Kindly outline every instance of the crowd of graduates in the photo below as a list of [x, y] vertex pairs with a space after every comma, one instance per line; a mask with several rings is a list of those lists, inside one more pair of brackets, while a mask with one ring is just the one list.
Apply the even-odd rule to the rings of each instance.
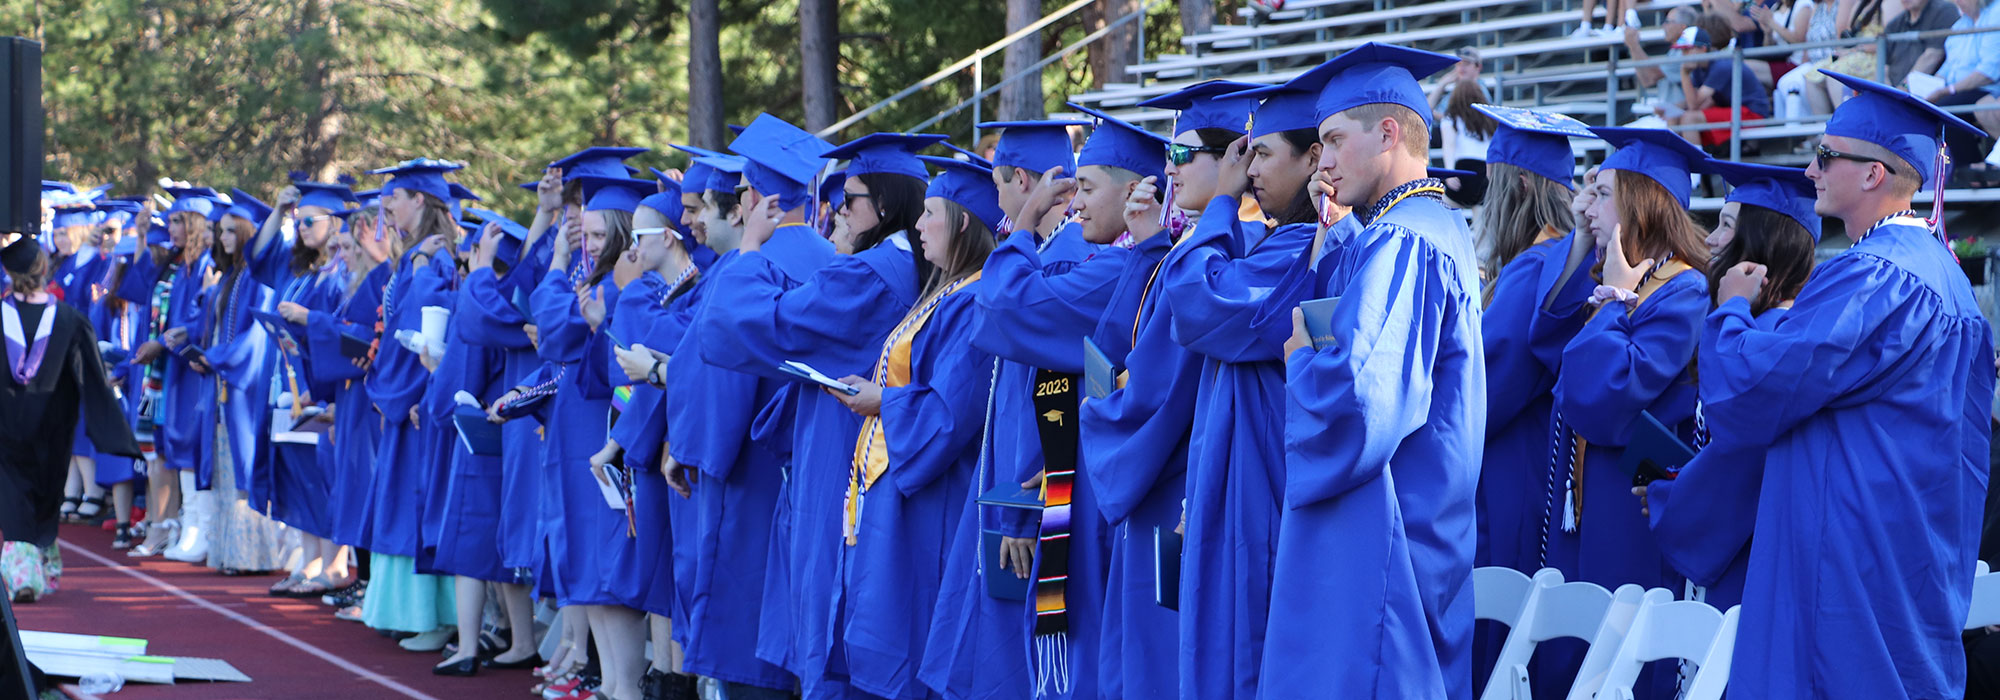
[[[1991, 332], [1932, 212], [1912, 211], [1913, 195], [1945, 177], [1944, 135], [1974, 127], [1894, 88], [1835, 74], [1850, 89], [1806, 170], [1716, 161], [1669, 130], [1587, 126], [1560, 115], [1494, 107], [1483, 204], [1470, 213], [1447, 203], [1446, 173], [1427, 169], [1434, 115], [1419, 81], [1458, 62], [1453, 56], [1369, 43], [1276, 86], [1206, 82], [1145, 103], [1179, 113], [1171, 140], [1083, 108], [1092, 121], [1003, 122], [989, 161], [925, 134], [872, 134], [837, 147], [766, 113], [739, 130], [727, 153], [686, 146], [687, 169], [644, 173], [626, 164], [646, 148], [593, 147], [557, 161], [497, 208], [534, 204], [531, 222], [516, 224], [449, 179], [458, 164], [422, 157], [380, 169], [377, 190], [296, 178], [269, 198], [175, 186], [156, 205], [51, 183], [52, 227], [4, 248], [9, 379], [0, 380], [0, 509], [10, 590], [29, 600], [53, 583], [55, 521], [109, 513], [133, 556], [170, 555], [233, 573], [288, 571], [272, 594], [329, 597], [345, 616], [443, 654], [439, 675], [534, 667], [544, 698], [692, 698], [700, 678], [727, 698], [1471, 698], [1490, 668], [1499, 638], [1474, 629], [1473, 567], [1557, 568], [1570, 580], [1658, 587], [1742, 613], [1730, 690], [1744, 697], [1959, 697], [1967, 676], [1959, 639], [1974, 576], [1995, 370]], [[1713, 231], [1690, 217], [1693, 183], [1710, 176], [1733, 186]], [[1560, 694], [1579, 662], [1554, 648], [1537, 662], [1536, 687]], [[1854, 247], [1814, 267], [1822, 218], [1841, 221]], [[1571, 139], [1605, 139], [1616, 150], [1577, 181]], [[559, 608], [553, 658], [537, 653], [535, 601]], [[1638, 697], [1674, 698], [1671, 668], [1647, 676]], [[147, 527], [129, 521], [135, 480], [144, 484]]]

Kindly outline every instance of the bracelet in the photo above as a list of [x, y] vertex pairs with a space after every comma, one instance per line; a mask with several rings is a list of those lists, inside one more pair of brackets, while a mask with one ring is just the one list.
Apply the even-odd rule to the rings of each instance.
[[1612, 302], [1624, 303], [1629, 307], [1635, 307], [1640, 297], [1633, 291], [1610, 285], [1599, 285], [1594, 290], [1588, 302], [1591, 306], [1596, 307]]

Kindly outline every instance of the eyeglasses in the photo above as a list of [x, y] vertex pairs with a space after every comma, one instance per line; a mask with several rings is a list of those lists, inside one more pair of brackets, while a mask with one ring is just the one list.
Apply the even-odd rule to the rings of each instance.
[[1185, 165], [1191, 163], [1197, 153], [1221, 153], [1226, 151], [1228, 147], [1192, 146], [1175, 143], [1168, 146], [1167, 153], [1169, 161], [1175, 165]]
[[872, 193], [843, 192], [844, 201], [841, 208], [846, 209], [851, 208], [857, 201], [871, 199]]
[[1859, 163], [1869, 163], [1880, 164], [1892, 175], [1897, 174], [1896, 170], [1884, 160], [1861, 155], [1845, 153], [1833, 150], [1822, 143], [1816, 147], [1814, 163], [1823, 169], [1826, 167], [1826, 160], [1846, 160]]

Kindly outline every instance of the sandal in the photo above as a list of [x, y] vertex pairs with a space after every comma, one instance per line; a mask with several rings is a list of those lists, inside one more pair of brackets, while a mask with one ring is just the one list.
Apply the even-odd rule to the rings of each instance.
[[[272, 585], [267, 591], [269, 595], [276, 597], [289, 597], [289, 591], [296, 586], [305, 582], [304, 578], [293, 572]], [[230, 570], [224, 569], [224, 575], [231, 575]]]
[[60, 522], [71, 523], [77, 522], [76, 515], [78, 509], [81, 502], [81, 497], [65, 497], [63, 500], [58, 512]]
[[75, 515], [79, 523], [98, 524], [107, 516], [105, 499], [101, 496], [88, 496], [81, 499], [81, 504], [76, 509]]
[[129, 549], [133, 547], [134, 534], [133, 529], [128, 526], [117, 526], [113, 540], [111, 544], [111, 548], [119, 550]]

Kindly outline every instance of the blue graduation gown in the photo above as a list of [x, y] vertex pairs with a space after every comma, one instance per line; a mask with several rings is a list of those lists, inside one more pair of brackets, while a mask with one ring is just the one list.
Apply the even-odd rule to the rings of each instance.
[[1180, 594], [1180, 698], [1250, 698], [1256, 691], [1271, 598], [1270, 582], [1276, 548], [1283, 469], [1282, 438], [1283, 386], [1282, 337], [1273, 342], [1256, 336], [1252, 324], [1272, 286], [1309, 249], [1316, 230], [1313, 224], [1285, 225], [1259, 238], [1238, 219], [1236, 197], [1215, 197], [1162, 274], [1171, 313], [1172, 337], [1200, 358], [1202, 367], [1189, 447], [1185, 531]]
[[367, 388], [382, 425], [374, 461], [375, 469], [368, 496], [372, 501], [368, 548], [375, 553], [414, 558], [420, 554], [420, 535], [425, 493], [431, 474], [425, 461], [431, 434], [410, 423], [410, 410], [419, 403], [428, 387], [430, 375], [417, 355], [408, 351], [393, 337], [398, 330], [420, 330], [422, 299], [415, 297], [421, 289], [413, 284], [417, 275], [413, 249], [400, 259], [384, 293], [383, 312], [385, 318], [376, 357], [368, 371]]
[[339, 544], [367, 549], [372, 500], [368, 496], [375, 469], [374, 460], [383, 422], [368, 394], [366, 372], [357, 359], [348, 357], [341, 350], [342, 333], [357, 338], [373, 338], [373, 325], [380, 311], [381, 296], [389, 277], [389, 265], [378, 265], [331, 311], [309, 311], [305, 335], [307, 368], [315, 382], [339, 386], [331, 397], [335, 413], [335, 424], [327, 441], [333, 448], [329, 482], [330, 504], [330, 539]]
[[[1472, 569], [1475, 534], [1474, 498], [1485, 433], [1485, 374], [1477, 268], [1472, 236], [1457, 213], [1437, 199], [1413, 197], [1401, 201], [1319, 262], [1311, 298], [1340, 297], [1331, 325], [1336, 342], [1293, 352], [1286, 365], [1284, 496], [1259, 697], [1274, 698], [1317, 696], [1471, 698]], [[1267, 318], [1289, 325], [1291, 308], [1270, 308]]]
[[[792, 382], [722, 369], [702, 360], [703, 334], [687, 332], [674, 350], [667, 378], [666, 419], [669, 452], [676, 461], [700, 472], [690, 500], [673, 502], [670, 508], [695, 511], [691, 529], [681, 531], [674, 553], [676, 586], [688, 601], [687, 624], [675, 625], [676, 634], [686, 634], [684, 668], [688, 673], [766, 688], [789, 690], [796, 680], [785, 668], [759, 659], [756, 652], [765, 618], [781, 618], [781, 614], [764, 615], [763, 602], [771, 553], [776, 545], [774, 517], [783, 487], [786, 458], [751, 438], [751, 423], [779, 391], [793, 386]], [[766, 248], [764, 255], [801, 280], [833, 258], [832, 246], [815, 238], [782, 247]], [[736, 261], [738, 254], [731, 250], [706, 271], [690, 294], [698, 328], [720, 272]]]
[[[1701, 321], [1710, 303], [1705, 279], [1699, 271], [1685, 270], [1664, 283], [1628, 315], [1625, 305], [1607, 305], [1590, 319], [1565, 348], [1554, 394], [1556, 410], [1576, 436], [1587, 442], [1581, 460], [1582, 513], [1575, 537], [1579, 550], [1574, 578], [1613, 588], [1628, 583], [1680, 591], [1680, 579], [1666, 563], [1631, 491], [1631, 477], [1619, 467], [1633, 424], [1644, 410], [1686, 439], [1691, 438], [1696, 389], [1687, 370], [1694, 358]], [[1559, 531], [1566, 466], [1556, 474], [1557, 514], [1550, 527]], [[1594, 313], [1587, 306], [1578, 313]]]
[[1792, 309], [1769, 330], [1757, 328], [1743, 299], [1726, 302], [1706, 317], [1700, 371], [1701, 392], [1715, 447], [1767, 443], [1730, 690], [1745, 697], [1961, 697], [1966, 674], [1959, 632], [1966, 618], [1988, 476], [1990, 403], [1994, 389], [1992, 336], [1965, 278], [1943, 245], [1922, 226], [1892, 224], [1875, 229], [1852, 248], [1816, 268]]
[[[250, 504], [260, 506], [270, 499], [269, 465], [260, 460], [268, 451], [271, 415], [267, 396], [276, 353], [268, 334], [251, 316], [251, 310], [270, 312], [274, 307], [272, 290], [258, 282], [246, 271], [204, 290], [199, 297], [206, 316], [198, 337], [191, 330], [189, 338], [199, 337], [205, 344], [206, 358], [214, 371], [200, 401], [215, 404], [217, 421], [227, 422], [235, 488], [248, 494]], [[204, 451], [197, 472], [197, 486], [203, 490], [211, 487], [215, 462], [213, 450]], [[207, 444], [214, 444], [215, 424], [202, 432]], [[234, 291], [226, 297], [223, 292], [232, 286]], [[222, 494], [225, 501], [234, 495]]]
[[916, 679], [934, 612], [932, 605], [916, 604], [937, 600], [946, 567], [945, 552], [968, 504], [966, 497], [977, 461], [993, 358], [971, 343], [978, 310], [973, 293], [984, 282], [976, 281], [938, 300], [934, 312], [911, 342], [909, 361], [911, 377], [907, 385], [882, 389], [879, 416], [890, 466], [862, 498], [854, 545], [841, 547], [842, 569], [847, 589], [842, 616], [852, 683], [858, 689], [887, 698], [937, 697]]
[[[166, 468], [177, 470], [199, 470], [204, 456], [212, 450], [212, 445], [203, 445], [201, 436], [208, 433], [202, 427], [212, 422], [213, 405], [204, 399], [212, 382], [209, 378], [193, 370], [189, 362], [177, 353], [166, 351], [166, 366], [155, 436], [156, 449]], [[165, 329], [186, 328], [189, 342], [201, 343], [204, 313], [199, 297], [205, 277], [212, 265], [210, 258], [205, 255], [194, 262], [174, 265], [164, 323]]]
[[[476, 455], [466, 448], [453, 422], [457, 392], [464, 391], [486, 406], [514, 386], [510, 376], [509, 352], [492, 342], [494, 335], [521, 334], [520, 326], [495, 329], [468, 318], [485, 298], [461, 281], [454, 292], [442, 295], [453, 310], [446, 350], [425, 399], [425, 420], [443, 439], [432, 467], [445, 476], [441, 490], [445, 495], [434, 517], [427, 513], [427, 524], [435, 520], [436, 539], [426, 538], [426, 544], [434, 549], [434, 568], [441, 572], [501, 583], [518, 583], [517, 568], [509, 565], [502, 555], [503, 536], [510, 518], [531, 522], [532, 510], [510, 512], [503, 498], [506, 467], [504, 460], [506, 430], [503, 426], [503, 455]], [[467, 277], [477, 274], [491, 280], [491, 268], [471, 271]], [[475, 336], [487, 343], [473, 343]]]
[[[613, 595], [607, 548], [618, 538], [627, 538], [626, 515], [607, 506], [587, 462], [604, 444], [610, 407], [611, 386], [600, 381], [593, 384], [585, 379], [586, 347], [595, 333], [583, 319], [570, 274], [552, 268], [535, 289], [530, 302], [538, 330], [538, 354], [545, 362], [536, 381], [558, 380], [547, 426], [543, 471], [555, 482], [543, 502], [545, 526], [556, 525], [548, 532], [550, 563], [560, 605], [625, 605]], [[607, 276], [597, 284], [608, 309], [615, 306], [619, 291]]]
[[[783, 379], [776, 367], [788, 360], [802, 361], [833, 377], [867, 374], [879, 355], [883, 341], [914, 301], [918, 292], [913, 257], [896, 242], [900, 232], [874, 248], [834, 260], [797, 287], [787, 271], [761, 252], [744, 254], [719, 273], [714, 294], [696, 329], [705, 336], [701, 351], [704, 361], [729, 369]], [[786, 495], [790, 506], [789, 596], [765, 599], [765, 612], [791, 610], [791, 670], [800, 677], [806, 698], [841, 697], [848, 693], [846, 679], [849, 674], [839, 640], [841, 505], [861, 420], [832, 396], [816, 390], [796, 393], [792, 467]], [[775, 663], [783, 657], [760, 641], [759, 657]], [[789, 224], [779, 229], [794, 236], [813, 235], [808, 228]], [[766, 246], [794, 245], [774, 237]]]
[[[148, 303], [114, 302], [109, 276], [117, 264], [130, 264], [128, 258], [105, 268], [105, 277], [92, 287], [93, 303], [88, 314], [98, 339], [128, 354], [144, 341], [149, 314]], [[106, 487], [140, 478], [134, 469], [135, 460], [128, 457], [98, 452], [84, 438], [73, 442], [75, 454], [83, 454], [87, 448], [95, 460], [95, 482]], [[140, 403], [143, 395], [144, 366], [131, 363], [129, 359], [111, 366], [111, 374], [123, 383], [116, 391], [127, 425], [136, 425]]]
[[[676, 534], [693, 530], [693, 505], [673, 494], [658, 468], [666, 437], [665, 392], [642, 381], [631, 384], [616, 366], [609, 342], [601, 342], [602, 356], [591, 361], [605, 362], [614, 383], [632, 386], [629, 404], [608, 434], [624, 448], [624, 462], [632, 476], [636, 537], [612, 562], [619, 598], [633, 602], [633, 607], [677, 621], [679, 629], [686, 627], [688, 604], [673, 571]], [[650, 270], [624, 288], [608, 323], [620, 340], [668, 352], [678, 345], [692, 319], [692, 297], [687, 292], [669, 300], [674, 291], [663, 277]]]
[[[327, 471], [334, 448], [329, 441], [323, 440], [313, 445], [271, 442], [269, 475], [272, 486], [269, 515], [274, 519], [313, 535], [324, 537], [332, 532], [330, 505], [331, 476]], [[249, 272], [258, 282], [276, 291], [274, 303], [294, 302], [311, 311], [330, 311], [339, 306], [344, 290], [338, 276], [316, 270], [297, 275], [291, 268], [294, 241], [278, 236], [250, 257]], [[280, 393], [308, 395], [314, 404], [329, 404], [337, 388], [331, 383], [316, 381], [307, 368], [306, 326], [287, 323], [287, 329], [300, 344], [298, 353], [284, 352], [272, 338], [276, 364], [272, 372], [271, 408], [276, 410]]]
[[[541, 363], [525, 331], [529, 318], [514, 302], [527, 299], [526, 284], [541, 277], [533, 267], [523, 266], [509, 270], [504, 280], [489, 268], [470, 271], [461, 285], [458, 309], [452, 320], [458, 339], [500, 354], [498, 364], [488, 367], [503, 392], [516, 386]], [[514, 420], [503, 424], [496, 509], [498, 513], [496, 551], [499, 566], [512, 573], [504, 581], [518, 584], [518, 571], [533, 566], [541, 542], [537, 537], [541, 511], [539, 488], [541, 482], [543, 443], [537, 422], [532, 420]]]

